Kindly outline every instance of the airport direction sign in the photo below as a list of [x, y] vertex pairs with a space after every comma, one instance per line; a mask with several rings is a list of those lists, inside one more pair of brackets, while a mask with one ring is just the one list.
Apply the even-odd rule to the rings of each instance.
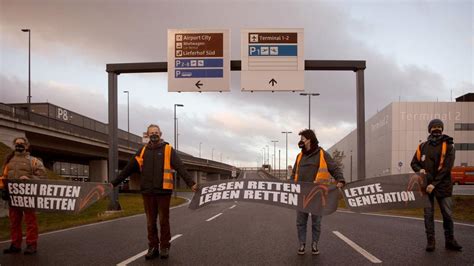
[[230, 53], [229, 30], [189, 29], [168, 29], [168, 92], [193, 92], [216, 91], [230, 91]]
[[241, 31], [241, 61], [242, 65], [241, 72], [241, 85], [242, 91], [304, 91], [304, 30], [302, 29], [245, 29]]

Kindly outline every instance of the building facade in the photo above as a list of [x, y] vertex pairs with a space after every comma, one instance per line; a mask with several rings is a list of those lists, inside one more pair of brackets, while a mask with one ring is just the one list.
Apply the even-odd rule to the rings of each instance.
[[[445, 126], [444, 133], [454, 138], [456, 153], [455, 166], [474, 166], [474, 102], [461, 101], [463, 102], [393, 102], [380, 111], [366, 122], [366, 172], [367, 178], [388, 175], [412, 172], [410, 164], [418, 145], [428, 138], [428, 123], [433, 119], [437, 118], [442, 120]], [[353, 181], [358, 179], [357, 172], [357, 146], [356, 131], [354, 130], [328, 150], [331, 154], [336, 150], [344, 152], [343, 169], [346, 180]]]

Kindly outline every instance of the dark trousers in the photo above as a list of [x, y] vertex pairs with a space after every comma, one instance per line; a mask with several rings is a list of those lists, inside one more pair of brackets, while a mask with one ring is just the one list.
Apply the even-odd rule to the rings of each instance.
[[37, 247], [38, 233], [38, 227], [36, 215], [34, 210], [23, 210], [18, 208], [10, 207], [9, 210], [9, 219], [10, 223], [11, 243], [14, 247], [21, 248], [22, 244], [22, 222], [23, 216], [25, 217], [26, 229], [26, 244], [32, 246], [36, 248]]
[[[170, 243], [171, 235], [170, 230], [169, 215], [170, 203], [171, 195], [143, 194], [142, 193], [147, 222], [147, 227], [148, 235], [149, 247], [161, 248], [162, 249], [170, 247]], [[157, 221], [157, 216], [159, 216], [160, 229], [161, 233], [158, 237]]]
[[452, 197], [436, 197], [430, 193], [429, 198], [431, 204], [430, 207], [424, 208], [424, 216], [425, 228], [427, 236], [434, 236], [435, 232], [434, 217], [434, 197], [438, 202], [443, 219], [443, 224], [444, 232], [446, 239], [453, 238], [454, 230], [454, 226], [452, 216]]

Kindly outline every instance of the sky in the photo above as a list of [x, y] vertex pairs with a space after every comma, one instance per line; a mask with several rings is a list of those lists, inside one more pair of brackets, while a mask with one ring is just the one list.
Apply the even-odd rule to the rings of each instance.
[[[107, 123], [108, 96], [106, 63], [163, 62], [167, 60], [167, 29], [230, 29], [231, 60], [240, 60], [240, 30], [251, 28], [304, 28], [304, 52], [306, 60], [366, 60], [365, 95], [366, 120], [393, 101], [450, 101], [463, 94], [474, 91], [474, 35], [473, 0], [437, 1], [388, 1], [337, 0], [333, 1], [211, 0], [154, 1], [148, 0], [84, 0], [80, 1], [66, 0], [0, 0], [0, 103], [26, 102], [28, 86], [28, 34], [20, 31], [23, 27], [31, 29], [31, 74], [32, 102], [49, 102], [100, 121]], [[298, 152], [299, 131], [308, 127], [308, 100], [295, 92], [240, 92], [240, 72], [231, 71], [231, 92], [183, 93], [167, 92], [167, 73], [125, 74], [118, 77], [119, 128], [127, 130], [127, 96], [123, 91], [130, 90], [130, 131], [140, 136], [149, 124], [160, 124], [165, 140], [173, 144], [173, 106], [177, 103], [185, 106], [177, 109], [180, 150], [198, 157], [200, 142], [202, 157], [237, 165], [254, 167], [262, 163], [263, 150], [268, 146], [271, 159], [274, 152], [273, 140], [277, 140], [276, 149], [277, 163], [280, 149], [281, 168], [285, 166], [285, 136], [281, 131], [291, 131], [288, 137], [288, 162], [292, 165]], [[356, 128], [355, 74], [351, 72], [310, 71], [305, 73], [305, 92], [319, 92], [320, 96], [311, 98], [311, 127], [316, 133], [322, 147], [328, 149]]]

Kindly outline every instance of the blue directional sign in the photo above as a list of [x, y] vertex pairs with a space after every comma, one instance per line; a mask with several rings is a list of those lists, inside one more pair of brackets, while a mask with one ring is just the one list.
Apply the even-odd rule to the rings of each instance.
[[176, 69], [183, 68], [218, 68], [216, 67], [222, 68], [224, 63], [224, 59], [175, 59], [175, 67]]
[[175, 69], [175, 78], [222, 78], [223, 76], [223, 69]]
[[297, 50], [297, 45], [249, 45], [248, 52], [249, 52], [249, 56], [296, 56], [298, 55]]

